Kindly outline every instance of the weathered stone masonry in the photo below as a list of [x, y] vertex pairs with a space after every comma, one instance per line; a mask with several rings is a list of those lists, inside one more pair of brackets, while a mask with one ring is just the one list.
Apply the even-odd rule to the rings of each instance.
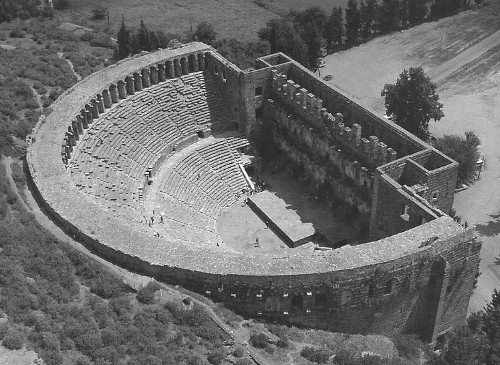
[[[458, 165], [426, 144], [362, 107], [338, 90], [330, 86], [281, 53], [256, 60], [256, 70], [242, 71], [224, 59], [209, 47], [200, 43], [193, 43], [174, 50], [162, 50], [125, 60], [85, 79], [62, 95], [53, 105], [53, 112], [35, 128], [27, 159], [31, 177], [44, 205], [64, 229], [102, 256], [129, 268], [171, 283], [180, 284], [218, 300], [247, 315], [272, 319], [299, 325], [352, 333], [388, 333], [399, 331], [419, 334], [423, 339], [434, 341], [438, 335], [464, 322], [479, 257], [480, 244], [473, 239], [473, 231], [465, 229], [444, 214], [451, 208]], [[296, 164], [302, 167], [316, 187], [328, 181], [340, 199], [359, 207], [370, 227], [371, 242], [356, 246], [346, 246], [332, 251], [307, 253], [290, 250], [280, 256], [253, 256], [214, 247], [168, 241], [148, 234], [144, 223], [124, 220], [97, 204], [76, 188], [67, 169], [75, 149], [86, 134], [99, 115], [104, 115], [132, 95], [139, 95], [153, 85], [199, 70], [211, 73], [239, 130], [251, 138], [258, 138], [261, 123], [272, 123], [275, 142]], [[176, 143], [187, 143], [209, 134], [210, 130], [198, 130], [192, 139], [174, 142], [147, 172], [149, 178], [167, 157], [176, 151]]]

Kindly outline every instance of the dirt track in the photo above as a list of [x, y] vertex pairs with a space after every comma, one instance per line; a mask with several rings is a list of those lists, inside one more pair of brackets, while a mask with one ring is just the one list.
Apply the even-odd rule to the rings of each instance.
[[493, 288], [500, 289], [500, 266], [494, 263], [494, 258], [500, 254], [499, 236], [500, 230], [500, 117], [500, 62], [497, 51], [500, 43], [500, 1], [491, 1], [490, 6], [476, 11], [468, 11], [457, 16], [422, 25], [406, 31], [382, 37], [348, 51], [328, 56], [326, 60], [327, 66], [321, 70], [321, 75], [332, 74], [334, 78], [331, 82], [356, 98], [363, 104], [382, 114], [386, 111], [380, 92], [386, 83], [394, 83], [401, 71], [405, 68], [420, 66], [438, 83], [438, 89], [444, 108], [445, 117], [437, 123], [431, 122], [430, 129], [434, 135], [461, 134], [470, 130], [476, 132], [482, 142], [480, 149], [486, 160], [486, 169], [472, 187], [455, 195], [455, 210], [470, 224], [476, 225], [479, 240], [483, 243], [480, 267], [482, 274], [469, 306], [469, 312], [480, 310], [490, 300]]

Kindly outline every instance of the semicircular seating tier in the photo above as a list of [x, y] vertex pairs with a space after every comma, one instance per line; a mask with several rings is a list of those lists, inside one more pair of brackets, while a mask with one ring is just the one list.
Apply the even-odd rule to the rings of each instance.
[[94, 199], [102, 206], [121, 216], [140, 221], [144, 218], [138, 209], [143, 198], [143, 191], [147, 173], [162, 156], [175, 149], [176, 144], [190, 136], [194, 136], [198, 131], [209, 128], [216, 130], [232, 124], [233, 122], [218, 89], [208, 72], [199, 71], [162, 82], [141, 91], [119, 102], [98, 117], [80, 139], [72, 156], [69, 166], [72, 179], [79, 189]]
[[170, 157], [155, 176], [155, 189], [149, 193], [145, 208], [147, 212], [156, 212], [156, 220], [160, 216], [161, 224], [155, 225], [156, 229], [167, 237], [171, 237], [180, 241], [214, 245], [220, 241], [217, 231], [217, 217], [222, 209], [233, 204], [249, 187], [240, 167], [239, 153], [233, 146], [230, 139], [209, 137], [190, 146]]

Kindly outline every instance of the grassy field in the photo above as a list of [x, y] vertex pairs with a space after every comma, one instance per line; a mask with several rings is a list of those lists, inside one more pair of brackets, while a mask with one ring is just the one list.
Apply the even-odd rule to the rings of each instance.
[[119, 27], [123, 15], [129, 27], [137, 27], [142, 18], [150, 29], [163, 31], [177, 34], [189, 31], [191, 24], [195, 27], [199, 22], [206, 21], [214, 25], [216, 31], [220, 37], [236, 38], [240, 40], [257, 40], [257, 32], [269, 20], [292, 9], [302, 10], [310, 6], [317, 5], [323, 7], [328, 11], [334, 6], [346, 4], [347, 0], [313, 0], [305, 2], [298, 0], [164, 0], [146, 0], [138, 2], [137, 0], [93, 0], [81, 1], [71, 0], [71, 10], [65, 11], [69, 19], [79, 24], [84, 23], [93, 28], [99, 27], [104, 28], [108, 24], [104, 21], [98, 23], [90, 21], [91, 10], [95, 8], [101, 4], [109, 9], [110, 23], [110, 29], [116, 33]]

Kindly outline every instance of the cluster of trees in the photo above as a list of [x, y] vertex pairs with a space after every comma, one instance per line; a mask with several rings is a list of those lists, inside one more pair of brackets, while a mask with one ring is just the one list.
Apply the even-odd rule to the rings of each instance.
[[131, 31], [126, 25], [123, 18], [122, 23], [117, 35], [118, 44], [115, 54], [115, 59], [122, 59], [142, 51], [151, 51], [160, 48], [167, 48], [170, 42], [175, 39], [181, 41], [200, 41], [213, 46], [226, 58], [240, 67], [244, 69], [252, 66], [255, 59], [269, 53], [269, 48], [267, 43], [262, 41], [254, 41], [244, 42], [234, 38], [227, 38], [217, 39], [217, 34], [212, 25], [206, 22], [202, 22], [197, 25], [195, 29], [191, 30], [185, 34], [174, 34], [148, 30], [142, 19], [138, 31]]
[[[386, 114], [393, 121], [421, 139], [427, 140], [430, 134], [428, 128], [430, 120], [439, 121], [444, 115], [442, 110], [443, 106], [439, 101], [439, 96], [436, 92], [436, 86], [424, 72], [421, 67], [404, 70], [400, 75], [395, 84], [386, 84], [381, 93], [385, 98]], [[446, 135], [438, 139], [433, 143], [436, 148], [459, 163], [458, 178], [458, 183], [470, 182], [477, 172], [477, 162], [480, 157], [479, 147], [481, 143], [479, 138], [474, 132], [470, 131], [463, 137], [459, 135]]]
[[385, 97], [386, 114], [396, 123], [423, 140], [427, 140], [429, 136], [428, 125], [431, 119], [438, 121], [444, 116], [442, 109], [443, 105], [439, 101], [439, 96], [436, 92], [436, 86], [425, 73], [421, 67], [405, 69], [400, 75], [395, 84], [386, 84], [380, 95]]
[[126, 25], [123, 17], [121, 26], [117, 34], [117, 47], [115, 55], [115, 59], [124, 59], [132, 54], [136, 54], [142, 51], [151, 51], [160, 48], [166, 48], [171, 40], [176, 39], [181, 39], [180, 35], [165, 33], [161, 31], [149, 31], [143, 20], [141, 20], [139, 28], [135, 31], [131, 31]]
[[350, 47], [372, 38], [377, 35], [387, 33], [417, 25], [428, 19], [436, 19], [455, 14], [462, 8], [470, 7], [469, 0], [349, 0], [344, 11], [341, 7], [333, 7], [329, 14], [321, 8], [314, 6], [300, 12], [292, 11], [286, 16], [272, 19], [258, 33], [260, 39], [269, 42], [271, 52], [283, 52], [309, 68], [314, 69], [318, 66], [318, 59], [322, 47], [332, 52], [343, 47]]
[[[178, 364], [202, 365], [207, 356], [216, 360], [224, 353], [223, 344], [227, 339], [227, 335], [219, 329], [202, 307], [155, 298], [154, 293], [159, 288], [157, 283], [150, 283], [136, 294], [117, 277], [95, 262], [66, 244], [58, 241], [38, 225], [30, 213], [26, 212], [10, 186], [3, 167], [0, 171], [0, 264], [0, 316], [8, 319], [0, 321], [0, 340], [3, 346], [12, 349], [18, 349], [24, 346], [34, 349], [47, 364], [55, 365], [69, 363], [82, 365], [97, 364]], [[23, 179], [21, 174], [16, 179]]]
[[483, 311], [473, 314], [468, 318], [467, 325], [458, 328], [447, 335], [444, 347], [440, 354], [434, 357], [429, 363], [429, 365], [495, 365], [500, 363], [500, 292], [495, 289], [492, 298]]
[[477, 171], [477, 162], [480, 157], [479, 146], [481, 143], [479, 137], [474, 132], [470, 131], [465, 133], [464, 137], [457, 135], [445, 135], [434, 143], [434, 147], [453, 159], [459, 163], [458, 176], [458, 183], [464, 183], [472, 181]]

